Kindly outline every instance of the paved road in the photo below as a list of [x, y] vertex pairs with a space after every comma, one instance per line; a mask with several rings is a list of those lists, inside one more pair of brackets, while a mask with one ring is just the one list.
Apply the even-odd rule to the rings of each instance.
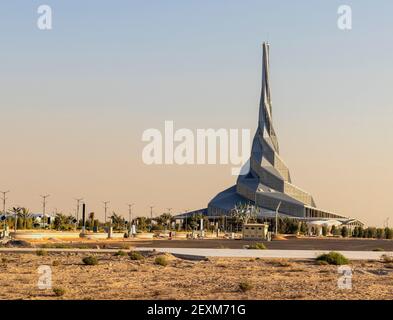
[[[393, 240], [357, 239], [329, 238], [290, 238], [286, 240], [263, 242], [268, 249], [289, 250], [324, 250], [347, 251], [372, 251], [378, 248], [388, 251], [393, 251]], [[113, 248], [117, 246], [120, 248], [125, 244], [135, 247], [166, 248], [206, 248], [229, 249], [243, 249], [245, 245], [257, 242], [255, 241], [236, 240], [216, 239], [192, 240], [132, 240], [127, 239], [123, 240], [111, 240], [110, 242], [100, 241], [95, 241], [81, 242], [77, 241], [72, 243], [66, 242], [67, 246], [76, 247], [84, 245], [95, 249], [98, 244], [100, 247]]]
[[[159, 252], [165, 252], [190, 258], [190, 259], [208, 257], [225, 257], [242, 258], [246, 257], [251, 258], [281, 258], [304, 259], [313, 259], [323, 253], [329, 252], [325, 250], [259, 250], [237, 249], [222, 249], [200, 248], [162, 248], [140, 247], [137, 249], [143, 251], [154, 249]], [[379, 260], [383, 254], [393, 255], [391, 252], [359, 251], [340, 251], [348, 258], [354, 260]], [[118, 251], [120, 249], [82, 249], [74, 248], [70, 249], [56, 248], [44, 249], [49, 252], [66, 252], [89, 253], [113, 253]], [[12, 252], [27, 253], [31, 253], [36, 252], [37, 248], [0, 248], [0, 253]]]
[[[306, 238], [289, 238], [291, 239], [279, 241], [263, 242], [268, 249], [293, 250], [324, 250], [347, 251], [373, 251], [374, 249], [381, 248], [386, 251], [393, 251], [393, 240], [356, 239], [326, 238], [328, 239]], [[204, 248], [241, 249], [245, 246], [256, 241], [234, 240], [227, 240], [223, 239], [217, 240], [212, 240], [206, 239], [204, 240], [163, 240], [145, 241], [141, 240], [129, 242], [134, 246], [138, 247], [173, 248]]]
[[[259, 250], [237, 249], [212, 249], [190, 248], [155, 248], [156, 251], [188, 256], [213, 257], [232, 257], [240, 258], [247, 257], [254, 258], [258, 257], [263, 258], [281, 258], [304, 259], [313, 259], [323, 253], [327, 253], [330, 251], [322, 250]], [[345, 255], [348, 259], [355, 260], [380, 260], [382, 255], [386, 254], [390, 255], [393, 253], [385, 252], [363, 251], [337, 251]], [[141, 250], [147, 250], [152, 248], [138, 248]]]

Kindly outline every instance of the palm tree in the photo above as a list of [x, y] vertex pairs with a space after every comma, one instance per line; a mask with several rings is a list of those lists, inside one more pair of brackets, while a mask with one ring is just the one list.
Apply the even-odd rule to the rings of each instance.
[[18, 216], [20, 213], [22, 208], [20, 207], [12, 207], [12, 209], [10, 210], [13, 214], [14, 212], [15, 217], [14, 224], [14, 229], [16, 232], [17, 226], [17, 220]]
[[74, 221], [75, 217], [71, 214], [69, 214], [66, 218], [67, 224], [72, 224], [70, 225], [74, 224]]
[[94, 212], [90, 212], [89, 214], [90, 224], [90, 228], [93, 229], [94, 225], [94, 218], [95, 214]]
[[172, 221], [172, 215], [169, 213], [164, 213], [162, 214], [156, 219], [158, 224], [163, 226], [168, 227], [168, 224], [169, 226], [171, 219]]
[[119, 230], [124, 229], [125, 225], [125, 219], [119, 215], [118, 215], [114, 212], [113, 212], [111, 217], [111, 221], [115, 227], [115, 229]]
[[23, 207], [24, 208], [20, 208], [20, 212], [18, 213], [18, 217], [22, 219], [23, 223], [23, 228], [26, 229], [27, 229], [27, 222], [32, 216], [27, 208]]

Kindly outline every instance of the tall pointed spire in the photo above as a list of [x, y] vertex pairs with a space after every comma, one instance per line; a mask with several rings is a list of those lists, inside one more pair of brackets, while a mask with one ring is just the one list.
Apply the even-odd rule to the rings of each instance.
[[349, 220], [343, 216], [317, 208], [312, 195], [293, 184], [290, 175], [289, 169], [283, 161], [279, 153], [278, 140], [274, 130], [272, 118], [272, 106], [269, 73], [269, 44], [264, 42], [262, 46], [262, 84], [259, 111], [258, 127], [253, 140], [251, 153], [248, 165], [243, 167], [250, 169], [246, 174], [240, 173], [237, 180], [236, 185], [223, 191], [210, 201], [208, 207], [208, 216], [215, 217], [223, 215], [229, 216], [238, 205], [253, 203], [259, 209], [259, 217], [271, 218], [275, 214], [285, 214], [288, 218], [301, 219], [305, 221], [312, 221], [316, 219], [333, 219], [343, 221], [349, 221], [359, 226], [363, 224], [356, 220]]
[[279, 152], [279, 149], [276, 135], [273, 127], [272, 120], [272, 108], [270, 87], [269, 70], [269, 43], [264, 42], [262, 46], [263, 50], [262, 59], [262, 83], [260, 104], [259, 113], [259, 128], [262, 133], [266, 132], [269, 136], [274, 146], [276, 152]]
[[263, 56], [262, 77], [262, 98], [266, 106], [267, 104], [271, 115], [272, 110], [271, 105], [270, 82], [269, 81], [269, 46], [270, 45], [265, 42], [263, 44]]

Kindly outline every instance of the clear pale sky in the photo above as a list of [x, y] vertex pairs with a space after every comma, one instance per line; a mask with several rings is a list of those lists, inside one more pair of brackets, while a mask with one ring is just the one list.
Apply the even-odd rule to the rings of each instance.
[[[253, 133], [256, 128], [261, 80], [261, 43], [267, 39], [271, 45], [271, 80], [274, 120], [282, 156], [289, 167], [294, 184], [312, 193], [319, 207], [363, 220], [366, 224], [381, 225], [388, 216], [393, 224], [392, 181], [393, 147], [393, 83], [392, 1], [189, 1], [40, 1], [10, 0], [0, 2], [1, 49], [0, 54], [1, 117], [0, 190], [11, 190], [7, 204], [25, 206], [36, 212], [41, 211], [40, 194], [49, 193], [48, 210], [74, 213], [75, 197], [85, 197], [89, 211], [95, 211], [97, 216], [103, 217], [103, 200], [111, 201], [110, 209], [122, 214], [128, 213], [126, 203], [135, 202], [134, 214], [147, 215], [153, 204], [155, 215], [170, 207], [173, 212], [204, 207], [216, 193], [233, 184], [236, 178], [230, 175], [230, 166], [216, 165], [188, 166], [148, 166], [142, 163], [142, 132], [148, 128], [163, 129], [165, 119], [175, 121], [175, 128], [249, 128]], [[47, 4], [53, 8], [53, 31], [37, 30], [37, 6]], [[345, 32], [337, 28], [337, 7], [342, 4], [352, 5], [353, 29]]]

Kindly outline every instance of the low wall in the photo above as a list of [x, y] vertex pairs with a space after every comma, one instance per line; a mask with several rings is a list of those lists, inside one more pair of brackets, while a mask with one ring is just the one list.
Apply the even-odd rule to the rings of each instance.
[[14, 232], [10, 232], [10, 236], [16, 239], [23, 240], [32, 240], [47, 239], [51, 238], [60, 239], [64, 239], [79, 238], [79, 232], [61, 232], [57, 231], [49, 232], [41, 232], [17, 231], [16, 233]]
[[[15, 239], [24, 240], [40, 240], [53, 238], [54, 239], [75, 239], [81, 237], [80, 231], [76, 232], [48, 231], [49, 232], [42, 231], [44, 232], [26, 231], [18, 231], [16, 232], [10, 232], [10, 236]], [[82, 238], [91, 239], [107, 239], [109, 234], [105, 233], [86, 233]], [[124, 233], [112, 233], [111, 238], [117, 239], [124, 238]]]
[[135, 238], [140, 239], [153, 239], [154, 233], [137, 233], [135, 236]]

